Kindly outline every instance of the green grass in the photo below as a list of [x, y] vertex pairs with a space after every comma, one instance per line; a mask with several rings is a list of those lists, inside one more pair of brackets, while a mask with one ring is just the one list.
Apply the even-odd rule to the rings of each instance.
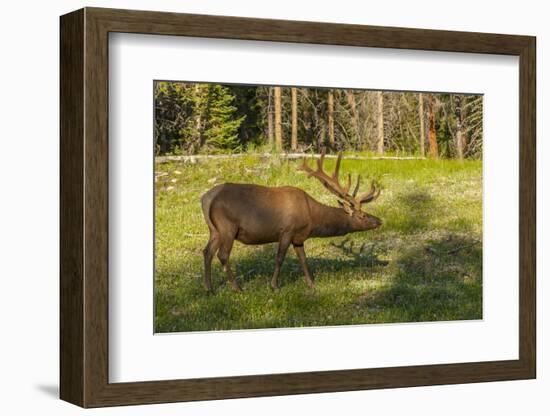
[[[344, 160], [341, 172], [361, 173], [364, 178], [377, 178], [384, 188], [378, 200], [366, 206], [365, 210], [383, 219], [384, 225], [378, 230], [353, 234], [343, 237], [307, 240], [305, 246], [309, 265], [316, 279], [316, 288], [313, 292], [304, 284], [302, 272], [293, 250], [289, 250], [280, 277], [281, 290], [275, 294], [268, 286], [275, 262], [276, 245], [248, 246], [236, 242], [231, 255], [232, 267], [244, 290], [242, 294], [231, 291], [217, 258], [213, 264], [214, 295], [207, 295], [202, 287], [203, 269], [202, 250], [208, 240], [208, 232], [200, 206], [200, 196], [216, 184], [227, 182], [244, 182], [275, 186], [288, 185], [299, 187], [323, 203], [335, 205], [335, 200], [319, 183], [296, 170], [296, 162], [245, 156], [241, 158], [203, 161], [195, 164], [171, 163], [157, 164], [156, 203], [155, 332], [218, 330], [258, 328], [480, 319], [482, 315], [482, 166], [481, 161], [419, 160]], [[335, 160], [326, 160], [326, 170], [332, 170]]]

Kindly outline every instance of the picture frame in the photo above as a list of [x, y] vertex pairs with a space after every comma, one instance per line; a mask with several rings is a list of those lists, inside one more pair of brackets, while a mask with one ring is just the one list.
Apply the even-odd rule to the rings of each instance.
[[[60, 399], [84, 407], [93, 407], [344, 391], [509, 380], [536, 378], [536, 146], [536, 38], [525, 36], [324, 23], [93, 8], [84, 8], [60, 17], [60, 24], [60, 311]], [[348, 46], [506, 55], [519, 57], [519, 213], [519, 360], [509, 360], [324, 371], [134, 382], [110, 383], [108, 330], [109, 316], [109, 273], [108, 152], [109, 34], [113, 32]]]

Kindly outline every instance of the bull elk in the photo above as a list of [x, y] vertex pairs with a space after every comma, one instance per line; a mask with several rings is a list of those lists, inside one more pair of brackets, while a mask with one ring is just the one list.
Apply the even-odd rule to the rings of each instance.
[[340, 236], [353, 232], [375, 229], [382, 224], [380, 219], [361, 210], [362, 205], [375, 200], [381, 192], [373, 180], [369, 191], [358, 195], [361, 177], [358, 176], [356, 185], [351, 193], [351, 175], [348, 175], [347, 186], [341, 186], [339, 179], [339, 170], [343, 154], [338, 155], [335, 169], [332, 175], [328, 175], [323, 168], [325, 152], [317, 160], [316, 171], [309, 166], [305, 158], [299, 169], [320, 181], [326, 189], [338, 198], [339, 207], [327, 206], [317, 201], [304, 191], [295, 187], [269, 187], [251, 184], [224, 183], [216, 186], [204, 194], [201, 199], [203, 213], [210, 232], [210, 238], [204, 250], [205, 286], [207, 291], [212, 292], [211, 273], [211, 262], [216, 253], [234, 290], [241, 291], [230, 266], [229, 257], [235, 240], [248, 245], [255, 245], [278, 242], [275, 268], [270, 285], [274, 290], [278, 290], [278, 276], [288, 248], [292, 244], [303, 269], [305, 280], [309, 287], [314, 288], [313, 277], [308, 268], [303, 244], [308, 238]]

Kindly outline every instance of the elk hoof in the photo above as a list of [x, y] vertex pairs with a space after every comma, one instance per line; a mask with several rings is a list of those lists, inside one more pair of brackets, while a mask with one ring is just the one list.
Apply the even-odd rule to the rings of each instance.
[[235, 292], [242, 293], [243, 291], [243, 290], [237, 282], [232, 282], [231, 284], [232, 288]]

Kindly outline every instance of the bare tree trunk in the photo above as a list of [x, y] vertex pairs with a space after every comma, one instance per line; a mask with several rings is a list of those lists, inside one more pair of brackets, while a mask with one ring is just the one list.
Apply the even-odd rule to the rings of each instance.
[[419, 92], [419, 106], [418, 108], [420, 124], [420, 135], [419, 142], [420, 156], [423, 157], [425, 156], [425, 137], [424, 114], [424, 103], [423, 94]]
[[384, 100], [382, 91], [377, 91], [377, 133], [378, 131], [377, 138], [377, 153], [381, 155], [384, 153], [384, 115], [383, 111], [384, 107]]
[[274, 136], [273, 113], [273, 104], [272, 100], [273, 90], [271, 87], [268, 87], [268, 100], [267, 111], [268, 133], [268, 141], [270, 149], [273, 149], [274, 141]]
[[282, 122], [281, 87], [274, 87], [275, 105], [275, 148], [278, 153], [282, 150], [283, 137], [282, 136]]
[[435, 100], [433, 94], [429, 94], [428, 97], [429, 108], [428, 109], [428, 116], [429, 132], [428, 136], [429, 146], [429, 151], [430, 157], [434, 158], [438, 158], [438, 148], [436, 132], [435, 127]]
[[357, 112], [357, 108], [355, 96], [352, 90], [346, 92], [347, 101], [350, 108], [352, 128], [353, 128], [355, 135], [355, 140], [356, 144], [360, 149], [362, 142], [360, 131], [359, 124], [359, 117]]
[[300, 90], [302, 97], [302, 117], [304, 129], [303, 134], [303, 145], [306, 146], [310, 145], [313, 146], [315, 145], [313, 123], [313, 112], [311, 108], [310, 94], [308, 89], [305, 88]]
[[[399, 103], [396, 104], [397, 121], [399, 129], [401, 139], [404, 140], [407, 144], [409, 141], [407, 137], [406, 138], [406, 133], [404, 129], [403, 128], [403, 118], [401, 113], [401, 109]], [[405, 154], [405, 150], [402, 144], [401, 149], [402, 150]]]
[[[201, 104], [198, 109], [195, 113], [195, 123], [196, 141], [199, 145], [199, 149], [204, 144], [203, 139], [203, 132], [202, 113], [203, 109]], [[201, 91], [200, 84], [195, 84], [195, 102], [202, 102]]]
[[292, 121], [291, 144], [291, 150], [296, 150], [298, 143], [298, 124], [297, 109], [298, 105], [297, 100], [297, 88], [291, 88], [292, 108]]
[[456, 120], [456, 145], [457, 155], [458, 159], [462, 160], [464, 156], [464, 142], [463, 121], [462, 108], [463, 100], [462, 96], [458, 95], [454, 95], [455, 112]]
[[328, 116], [328, 132], [330, 147], [334, 148], [335, 137], [334, 134], [334, 94], [333, 90], [328, 90], [327, 110]]
[[370, 109], [369, 103], [371, 103], [371, 99], [372, 91], [363, 91], [359, 96], [359, 108], [358, 108], [360, 124], [360, 128], [362, 132], [362, 145], [361, 150], [368, 150], [372, 147], [373, 139], [373, 126], [372, 128], [373, 121], [372, 112], [368, 110]]

